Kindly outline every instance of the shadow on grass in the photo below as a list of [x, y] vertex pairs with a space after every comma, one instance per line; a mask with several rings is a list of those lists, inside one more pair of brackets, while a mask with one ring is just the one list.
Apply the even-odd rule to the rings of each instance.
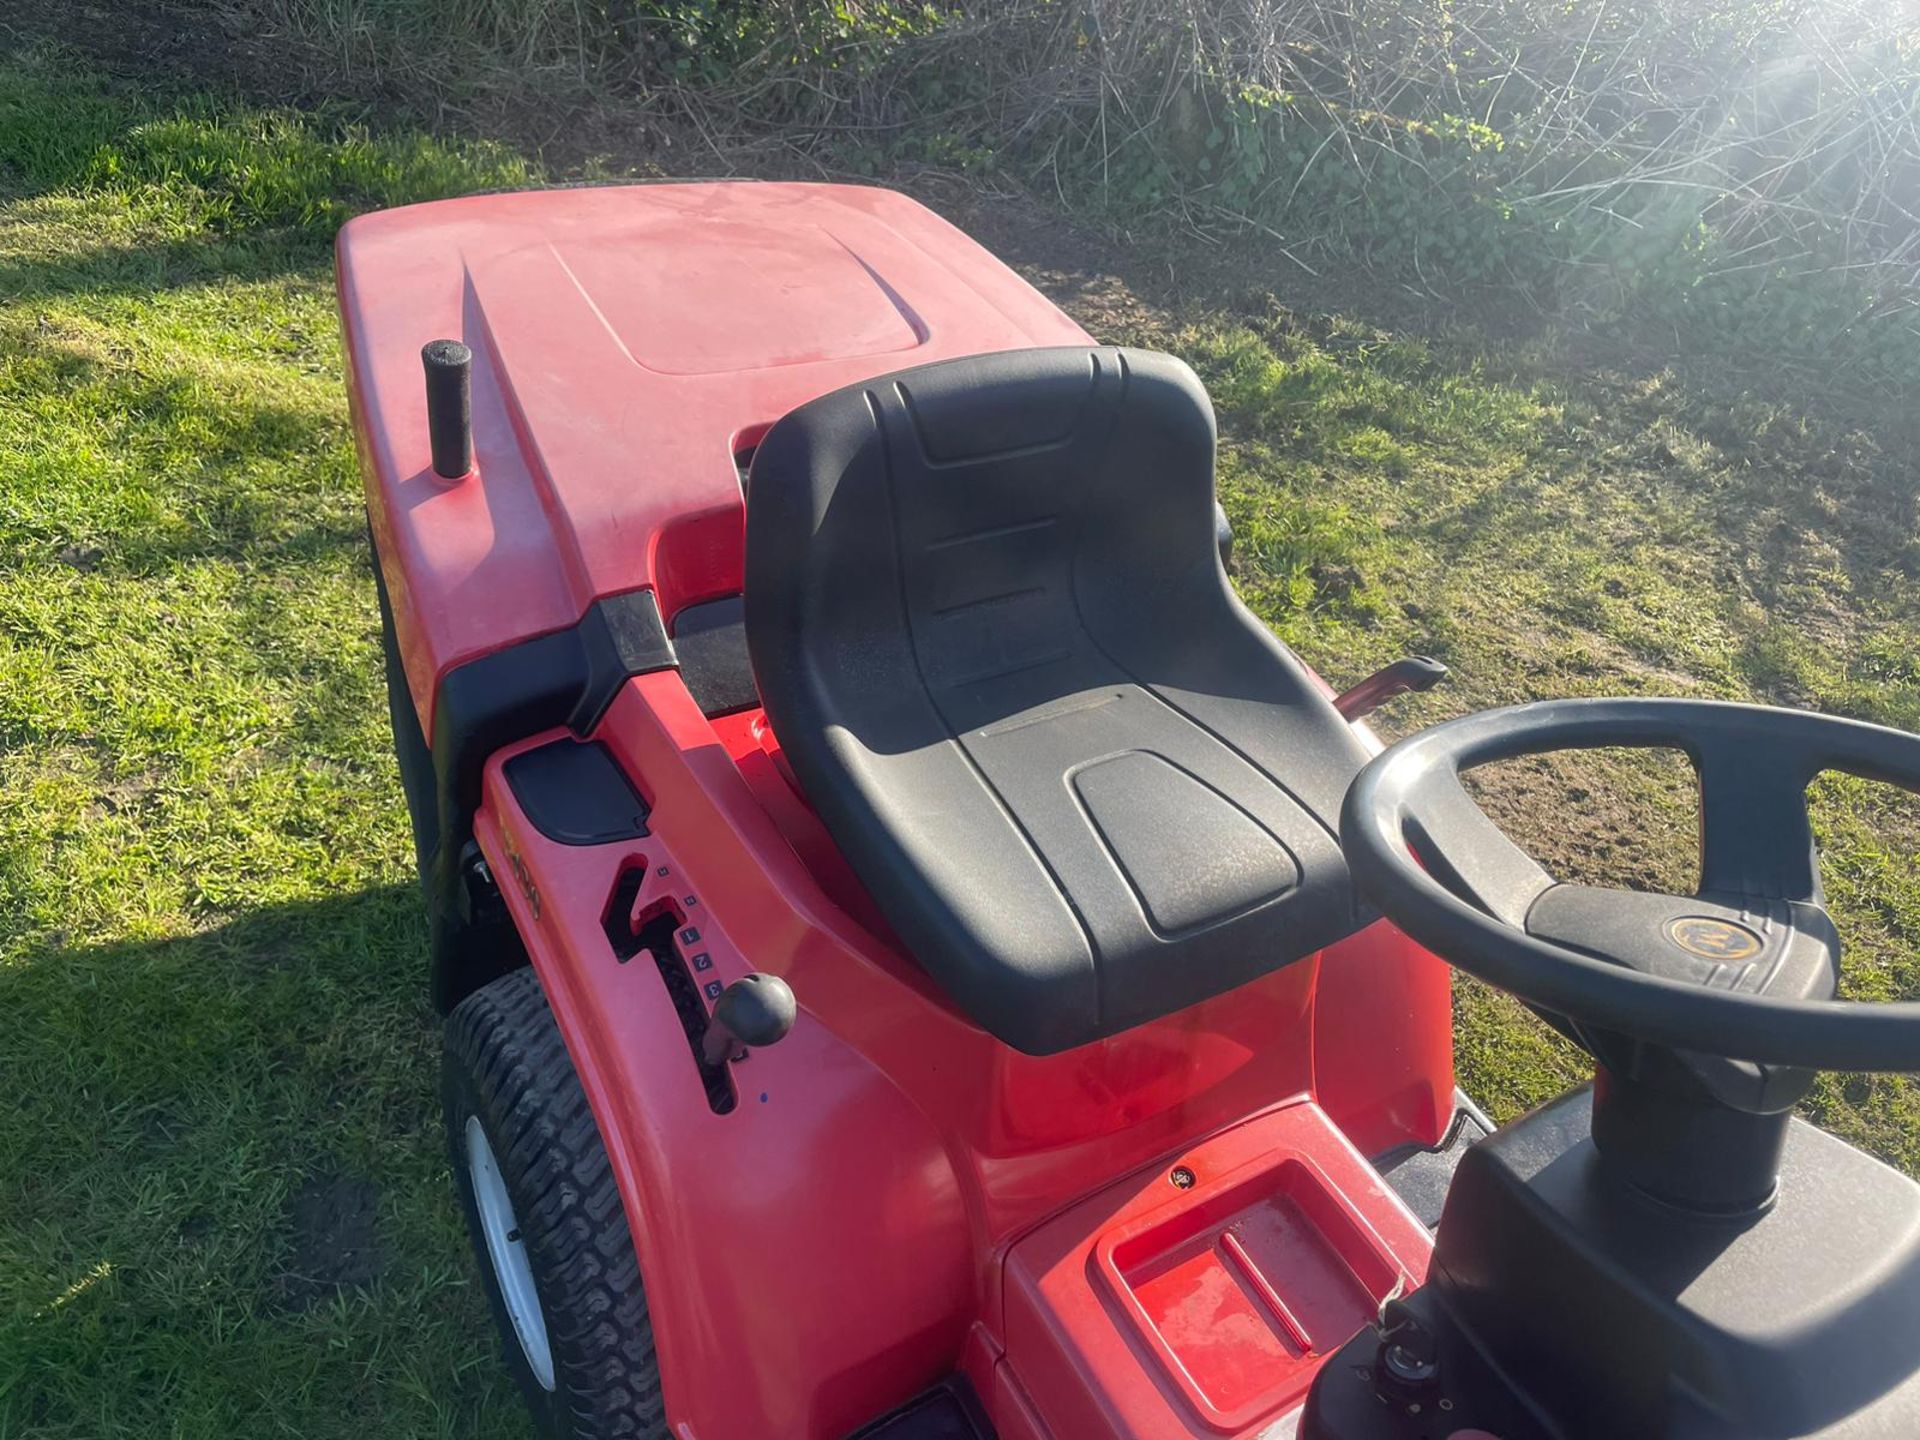
[[291, 275], [309, 275], [317, 281], [327, 277], [332, 256], [327, 238], [298, 230], [278, 229], [236, 238], [209, 237], [141, 243], [111, 242], [80, 246], [29, 260], [0, 259], [0, 303], [25, 304], [73, 295], [142, 297], [212, 284], [276, 279]]
[[413, 887], [396, 886], [321, 901], [264, 908], [190, 936], [88, 945], [28, 941], [0, 964], [0, 1012], [7, 1016], [8, 1043], [0, 1052], [0, 1088], [11, 1100], [0, 1130], [24, 1164], [10, 1165], [0, 1184], [19, 1188], [0, 1218], [56, 1218], [47, 1204], [113, 1152], [113, 1184], [138, 1184], [142, 1165], [171, 1169], [184, 1156], [227, 1157], [255, 1125], [281, 1131], [283, 1143], [250, 1157], [266, 1171], [291, 1176], [322, 1162], [374, 1159], [358, 1149], [376, 1109], [410, 1133], [427, 1125], [426, 1100], [408, 1094], [436, 1028], [425, 998], [424, 929]]
[[0, 1131], [0, 1434], [297, 1433], [450, 1433], [434, 1415], [506, 1401], [485, 1359], [491, 1347], [445, 1173], [436, 1096], [437, 1024], [425, 1000], [423, 923], [413, 888], [400, 886], [251, 912], [192, 936], [97, 945], [25, 944], [1, 962]]

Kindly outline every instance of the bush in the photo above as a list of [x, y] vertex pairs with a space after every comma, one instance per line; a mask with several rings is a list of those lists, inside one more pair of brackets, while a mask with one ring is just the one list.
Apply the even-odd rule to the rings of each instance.
[[684, 118], [721, 149], [774, 138], [844, 169], [885, 176], [906, 165], [1009, 170], [1080, 207], [1132, 221], [1156, 214], [1262, 234], [1303, 264], [1319, 253], [1357, 258], [1432, 288], [1499, 283], [1582, 321], [1659, 313], [1688, 344], [1757, 348], [1832, 370], [1920, 364], [1915, 298], [1920, 272], [1920, 37], [1905, 8], [1874, 0], [1094, 0], [837, 0], [229, 0], [260, 11], [352, 66], [415, 84], [539, 95], [547, 104], [634, 103]]

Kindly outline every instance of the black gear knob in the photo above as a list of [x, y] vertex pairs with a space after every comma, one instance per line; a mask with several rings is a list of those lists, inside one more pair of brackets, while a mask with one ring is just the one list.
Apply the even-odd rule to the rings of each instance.
[[797, 1002], [791, 988], [778, 976], [755, 972], [729, 985], [716, 1000], [704, 1041], [704, 1057], [710, 1066], [742, 1057], [747, 1049], [764, 1047], [780, 1041], [791, 1031], [797, 1016]]

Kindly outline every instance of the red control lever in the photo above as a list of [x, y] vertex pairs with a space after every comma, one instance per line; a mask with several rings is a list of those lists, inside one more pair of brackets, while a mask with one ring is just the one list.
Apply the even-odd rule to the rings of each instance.
[[1333, 703], [1340, 715], [1349, 721], [1356, 721], [1370, 714], [1388, 701], [1402, 694], [1428, 690], [1445, 678], [1448, 672], [1447, 666], [1429, 657], [1417, 656], [1400, 660], [1374, 673], [1337, 696]]

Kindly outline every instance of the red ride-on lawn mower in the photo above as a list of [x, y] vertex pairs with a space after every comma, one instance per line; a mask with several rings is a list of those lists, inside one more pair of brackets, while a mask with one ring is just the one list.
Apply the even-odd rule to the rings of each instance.
[[[355, 417], [381, 585], [394, 729], [429, 913], [452, 1161], [510, 1361], [548, 1434], [694, 1440], [1241, 1437], [1376, 1440], [1920, 1435], [1920, 1188], [1789, 1115], [1815, 1068], [1920, 1070], [1920, 1006], [1836, 1004], [1838, 942], [1821, 906], [1803, 789], [1830, 766], [1920, 789], [1920, 739], [1828, 718], [1702, 703], [1606, 701], [1527, 706], [1439, 726], [1377, 757], [1360, 717], [1438, 668], [1408, 661], [1337, 697], [1235, 600], [1222, 562], [1210, 405], [1192, 373], [1169, 356], [1100, 347], [1007, 268], [920, 206], [877, 189], [695, 184], [495, 196], [369, 215], [342, 232], [338, 267]], [[1465, 798], [1459, 771], [1507, 756], [1602, 744], [1680, 746], [1702, 773], [1703, 888], [1689, 898], [1555, 884]], [[1597, 1056], [1597, 1081], [1494, 1134], [1453, 1089], [1447, 971], [1417, 943], [1535, 1004]]]

